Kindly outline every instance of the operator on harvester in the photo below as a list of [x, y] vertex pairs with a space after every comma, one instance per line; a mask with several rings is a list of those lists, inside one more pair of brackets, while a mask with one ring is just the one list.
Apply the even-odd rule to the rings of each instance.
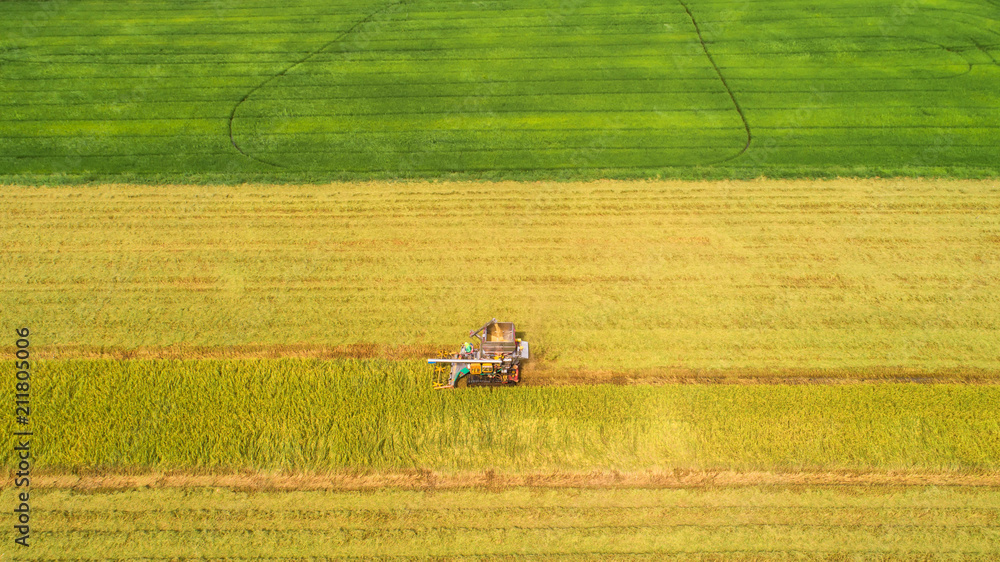
[[[451, 378], [446, 386], [452, 388], [456, 386], [459, 379], [469, 374], [470, 370], [466, 364], [456, 364]], [[466, 359], [472, 359], [473, 347], [471, 343], [465, 342], [462, 347], [460, 353], [459, 358]]]

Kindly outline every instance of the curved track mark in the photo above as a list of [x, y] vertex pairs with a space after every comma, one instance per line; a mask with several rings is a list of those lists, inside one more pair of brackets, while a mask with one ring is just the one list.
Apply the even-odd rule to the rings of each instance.
[[[892, 39], [924, 43], [961, 58], [967, 66], [966, 70], [959, 73], [925, 78], [924, 79], [946, 79], [955, 78], [967, 74], [972, 71], [973, 63], [963, 54], [967, 51], [974, 50], [980, 46], [952, 47], [933, 41], [916, 37], [896, 35], [881, 34], [879, 35], [856, 35], [849, 38], [854, 39]], [[764, 56], [777, 55], [811, 53], [822, 52], [814, 50], [790, 51], [771, 53], [757, 53]], [[814, 36], [809, 39], [815, 40], [841, 40], [845, 37], [841, 35], [831, 35], [829, 36]], [[862, 52], [912, 52], [916, 49], [900, 49], [896, 50], [880, 49], [868, 49]], [[725, 41], [729, 43], [734, 43], [739, 41]]]
[[961, 10], [942, 8], [922, 8], [927, 11], [951, 13], [957, 15], [962, 15], [970, 17], [974, 19], [975, 23], [970, 22], [959, 19], [938, 16], [938, 19], [958, 23], [989, 34], [1000, 36], [1000, 32], [984, 26], [980, 23], [984, 20], [988, 20], [996, 22], [1000, 20], [987, 16], [980, 15]]
[[349, 28], [317, 49], [291, 64], [276, 74], [272, 75], [249, 90], [232, 108], [228, 121], [228, 132], [232, 146], [241, 154], [253, 160], [275, 167], [284, 168], [281, 164], [275, 163], [253, 155], [243, 150], [236, 141], [233, 132], [233, 123], [238, 109], [254, 93], [275, 79], [281, 77], [341, 40], [362, 25], [371, 21], [376, 16], [396, 6], [404, 3], [408, 0], [395, 0], [382, 6], [356, 22]]
[[750, 147], [753, 137], [749, 123], [742, 108], [720, 69], [708, 49], [699, 26], [693, 14], [684, 0], [678, 0], [679, 4], [682, 6], [689, 17], [697, 34], [700, 43], [707, 58], [718, 76], [730, 98], [744, 126], [746, 133], [746, 142], [744, 146], [737, 154], [719, 161], [706, 164], [710, 166], [727, 162], [742, 156]]
[[973, 62], [963, 53], [971, 48], [950, 47], [934, 41], [913, 37], [890, 35], [882, 35], [883, 38], [887, 38], [920, 42], [935, 46], [946, 52], [961, 58], [967, 65], [967, 69], [963, 72], [946, 76], [935, 77], [932, 79], [947, 79], [960, 77], [971, 72], [973, 67]]
[[1000, 66], [1000, 61], [997, 60], [989, 50], [989, 46], [980, 45], [978, 42], [974, 42], [976, 48], [988, 57], [992, 61], [995, 66]]

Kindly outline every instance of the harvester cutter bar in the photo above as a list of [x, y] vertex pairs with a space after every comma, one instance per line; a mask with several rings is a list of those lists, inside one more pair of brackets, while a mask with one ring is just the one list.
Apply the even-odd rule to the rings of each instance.
[[499, 364], [503, 362], [502, 360], [492, 359], [443, 359], [431, 358], [426, 361], [431, 364], [436, 363], [486, 363]]

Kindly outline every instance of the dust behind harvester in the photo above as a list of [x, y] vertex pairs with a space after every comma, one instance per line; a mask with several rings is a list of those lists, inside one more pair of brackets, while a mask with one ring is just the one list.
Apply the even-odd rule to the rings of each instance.
[[458, 353], [451, 354], [443, 353], [436, 358], [428, 359], [428, 363], [434, 365], [435, 388], [453, 388], [462, 377], [466, 378], [467, 386], [488, 386], [513, 385], [520, 382], [522, 360], [528, 360], [528, 342], [524, 342], [516, 337], [514, 324], [510, 322], [499, 322], [494, 318], [479, 329], [470, 332], [469, 336], [477, 340], [476, 346], [466, 343]]

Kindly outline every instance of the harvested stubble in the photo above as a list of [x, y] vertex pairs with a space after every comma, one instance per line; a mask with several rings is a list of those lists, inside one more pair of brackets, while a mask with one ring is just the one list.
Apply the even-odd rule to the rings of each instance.
[[[306, 186], [17, 188], [0, 192], [0, 238], [5, 266], [0, 269], [0, 334], [26, 324], [38, 334], [31, 342], [42, 354], [46, 346], [74, 345], [108, 348], [110, 356], [150, 356], [182, 356], [185, 343], [196, 356], [213, 356], [213, 349], [249, 350], [242, 355], [282, 356], [327, 347], [368, 357], [405, 345], [408, 357], [429, 356], [440, 345], [457, 350], [464, 334], [491, 318], [514, 321], [532, 347], [533, 361], [552, 370], [712, 372], [722, 376], [812, 371], [817, 376], [876, 378], [871, 373], [894, 372], [916, 377], [932, 374], [995, 376], [1000, 370], [996, 339], [1000, 315], [1000, 187], [996, 181], [837, 181], [510, 183], [373, 183]], [[468, 242], [470, 233], [507, 241], [501, 249]]]
[[[66, 490], [32, 490], [35, 544], [19, 553], [19, 560], [79, 558], [157, 559], [219, 559], [324, 557], [397, 560], [401, 557], [441, 557], [448, 560], [583, 560], [587, 561], [728, 560], [747, 561], [841, 559], [885, 560], [996, 559], [1000, 542], [1000, 493], [995, 489], [916, 487], [760, 487], [653, 490], [514, 489], [501, 491], [471, 490], [333, 492], [329, 491], [291, 492], [208, 489], [141, 489], [78, 493]], [[0, 491], [0, 503], [13, 505], [13, 490]]]

